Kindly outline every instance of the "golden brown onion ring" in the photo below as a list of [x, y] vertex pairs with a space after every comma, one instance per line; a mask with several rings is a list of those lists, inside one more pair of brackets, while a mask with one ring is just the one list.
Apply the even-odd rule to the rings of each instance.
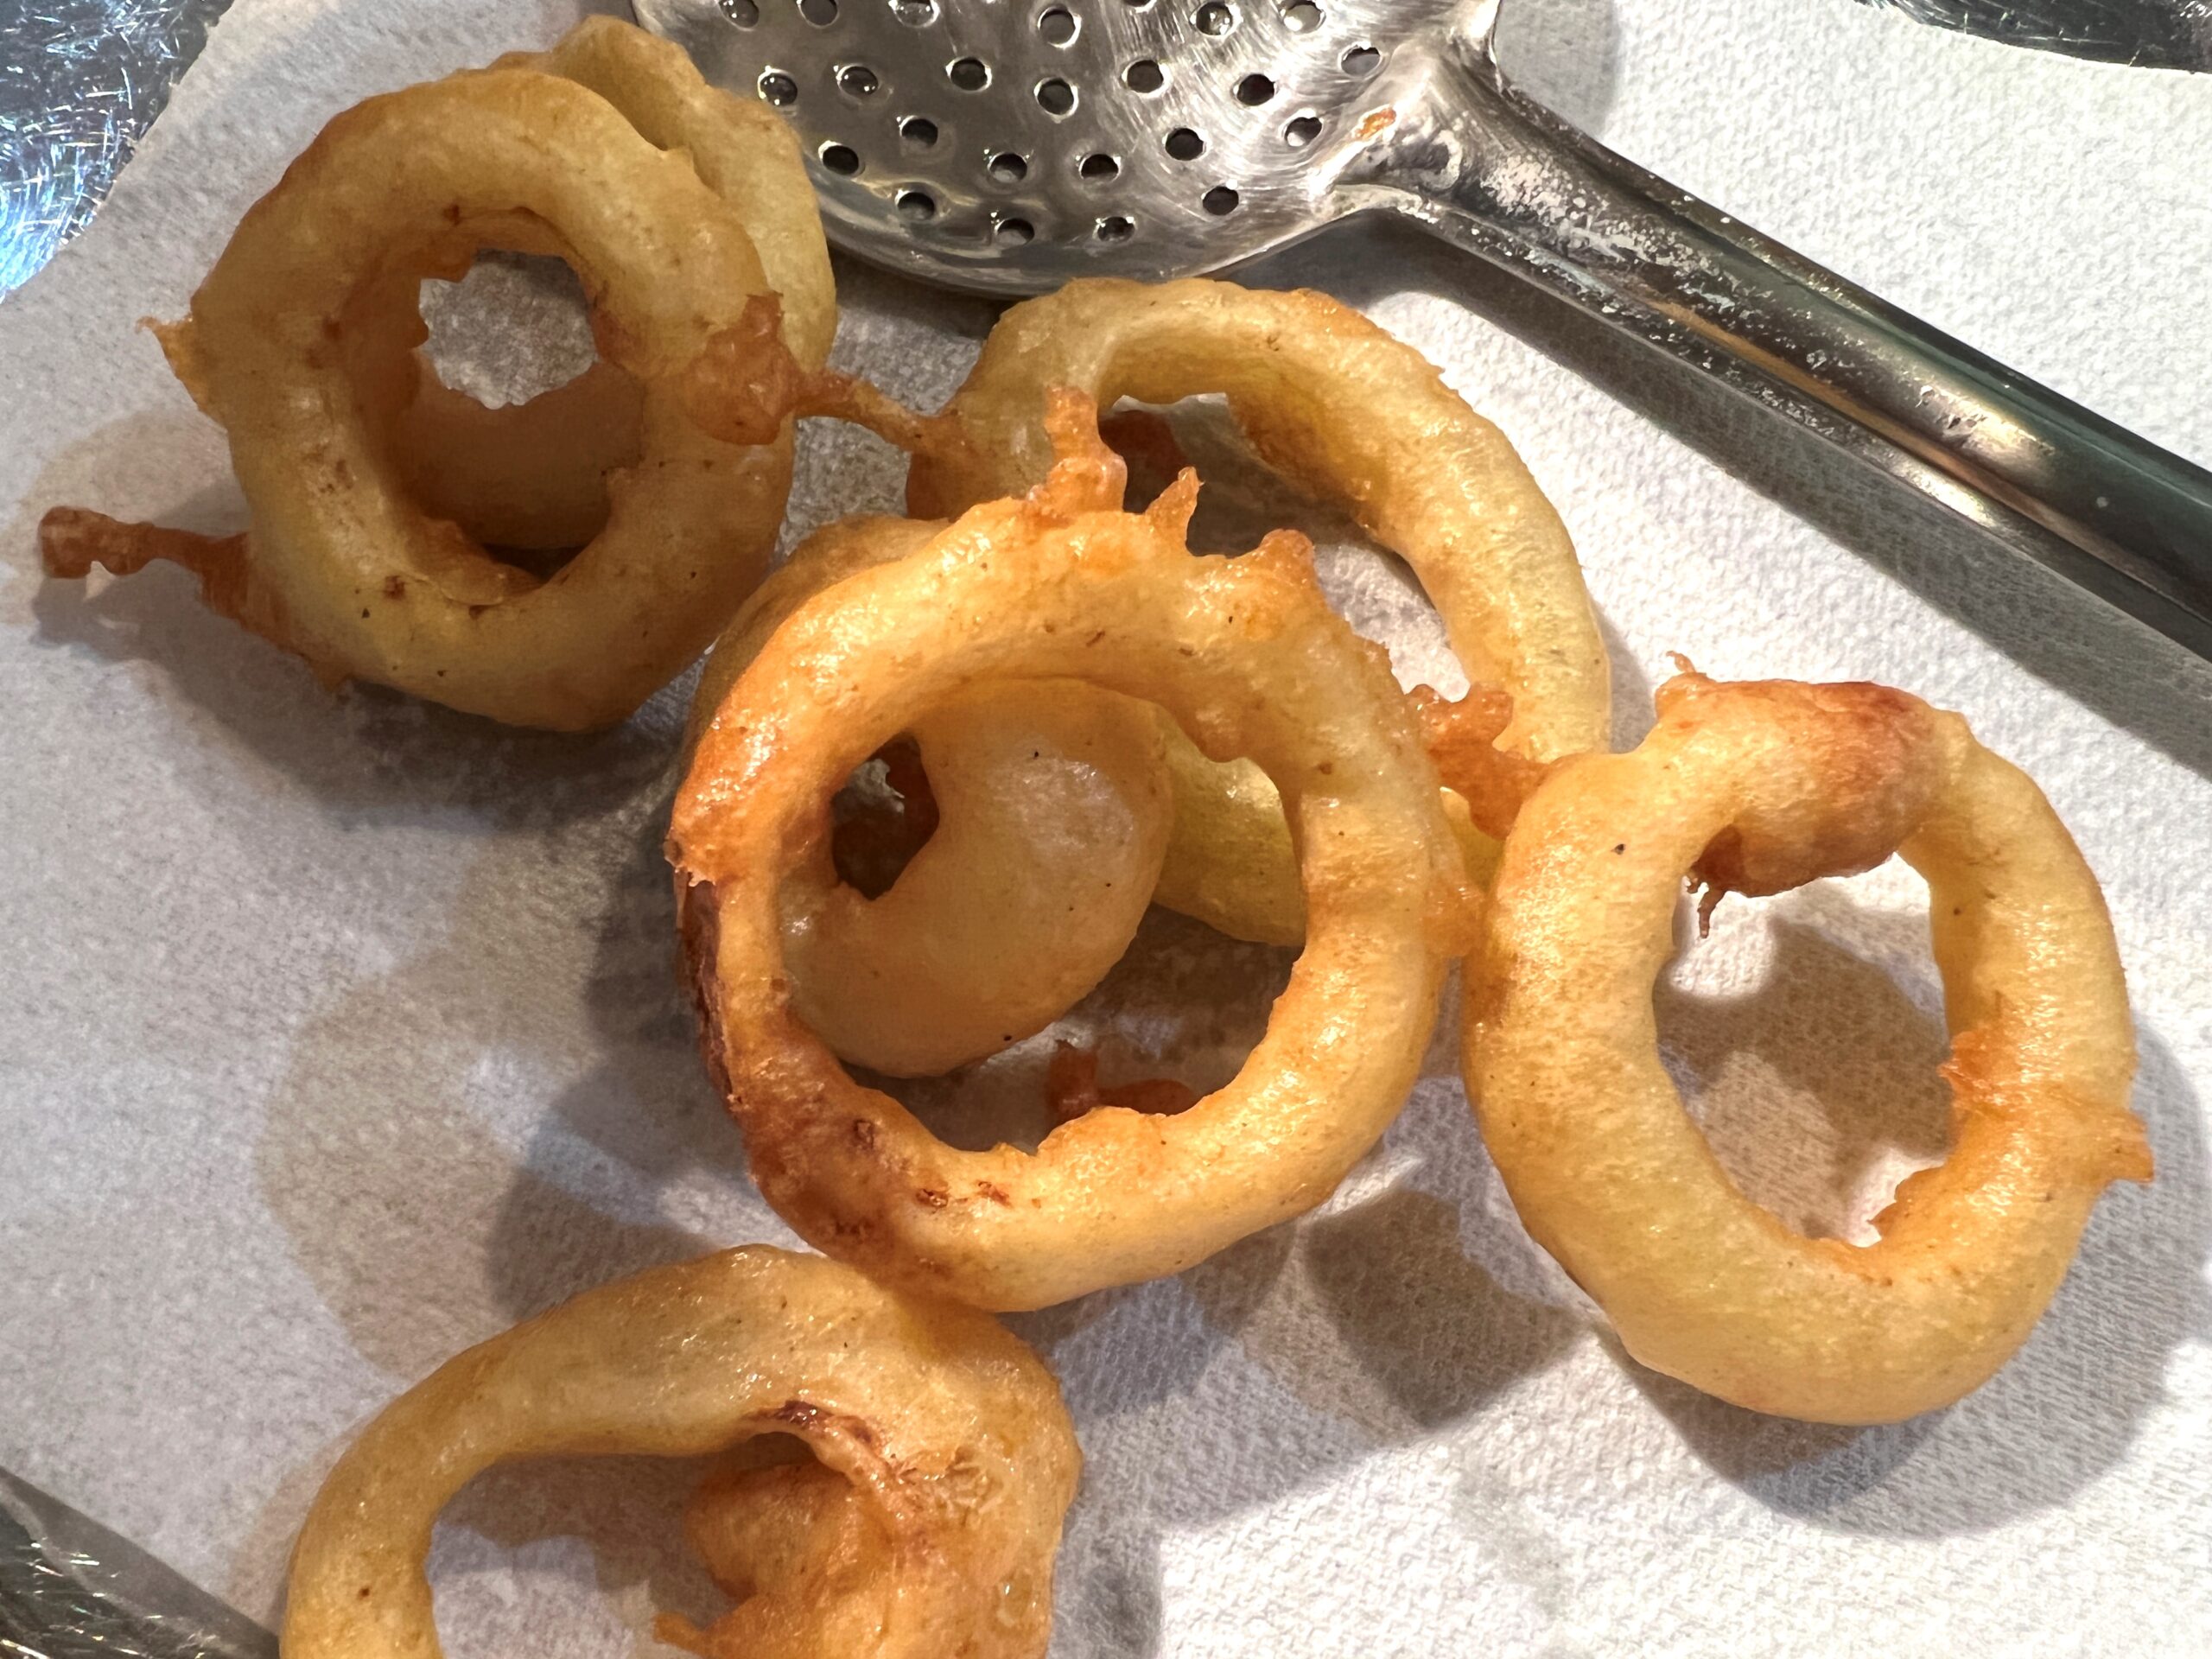
[[[909, 511], [935, 518], [1033, 486], [1052, 458], [1044, 420], [1048, 391], [1065, 385], [1084, 392], [1103, 410], [1123, 397], [1154, 404], [1219, 391], [1263, 459], [1352, 512], [1376, 541], [1406, 558], [1434, 603], [1471, 683], [1503, 688], [1512, 697], [1510, 717], [1496, 738], [1502, 749], [1538, 763], [1605, 745], [1609, 726], [1607, 663], [1570, 540], [1557, 515], [1502, 433], [1471, 410], [1421, 355], [1344, 305], [1318, 293], [1255, 290], [1199, 278], [1153, 285], [1099, 277], [1010, 308], [994, 328], [972, 372], [948, 406], [967, 442], [923, 448], [909, 476]], [[1251, 768], [1205, 764], [1170, 741], [1178, 815], [1158, 898], [1236, 936], [1287, 944], [1302, 937], [1303, 916], [1290, 844], [1273, 791]]]
[[[776, 306], [741, 221], [681, 156], [659, 151], [607, 102], [573, 81], [523, 70], [474, 73], [372, 99], [337, 118], [245, 219], [181, 323], [162, 334], [172, 364], [204, 409], [224, 424], [253, 524], [232, 566], [205, 590], [240, 621], [305, 657], [327, 677], [369, 678], [513, 723], [580, 730], [618, 721], [701, 651], [761, 572], [780, 519], [791, 458], [783, 405], [797, 377], [779, 336]], [[364, 297], [392, 294], [391, 272], [436, 268], [462, 245], [524, 220], [543, 226], [568, 249], [591, 296], [601, 353], [643, 387], [643, 461], [611, 481], [613, 509], [603, 531], [568, 565], [543, 581], [501, 562], [397, 489], [370, 409], [377, 388], [414, 372], [404, 353], [367, 368], [345, 346]], [[99, 540], [80, 517], [67, 550], [46, 543], [52, 573], [81, 575]], [[122, 551], [144, 550], [143, 540], [118, 526]]]
[[[1645, 1363], [1753, 1410], [1840, 1424], [1889, 1421], [1950, 1403], [1987, 1379], [2026, 1337], [2066, 1272], [2091, 1209], [2107, 1182], [2152, 1174], [2142, 1126], [2126, 1107], [2135, 1049], [2117, 950], [2099, 886], [2033, 781], [1976, 743], [1962, 719], [1878, 685], [1716, 683], [1687, 672], [1661, 690], [1658, 725], [1633, 753], [1568, 761], [1529, 798], [1507, 841], [1466, 1004], [1465, 1079], [1489, 1146], [1528, 1230], [1604, 1307], [1630, 1353]], [[1904, 1181], [1870, 1247], [1796, 1234], [1736, 1188], [1686, 1113], [1654, 1047], [1651, 990], [1671, 950], [1676, 898], [1688, 872], [1719, 891], [1764, 893], [1872, 867], [1895, 850], [1925, 877], [1952, 1039], [1953, 1145], [1947, 1161]]]
[[[1096, 985], [1124, 953], [1151, 900], [1172, 819], [1160, 721], [1148, 706], [1069, 682], [1029, 682], [1013, 686], [978, 685], [917, 717], [910, 727], [939, 810], [938, 826], [886, 893], [871, 899], [839, 880], [826, 840], [809, 850], [786, 878], [783, 899], [785, 944], [798, 1016], [842, 1058], [893, 1076], [938, 1075], [1039, 1031]], [[945, 528], [924, 521], [861, 518], [836, 522], [807, 539], [742, 608], [709, 658], [692, 706], [692, 741], [779, 626], [800, 605], [851, 575], [906, 556]]]
[[[1030, 499], [976, 508], [918, 554], [854, 575], [794, 613], [721, 702], [677, 798], [671, 838], [710, 1054], [716, 1058], [763, 1194], [802, 1235], [892, 1283], [1001, 1308], [1039, 1307], [1102, 1287], [1174, 1272], [1322, 1199], [1395, 1116], [1419, 1067], [1446, 959], [1461, 948], [1466, 893], [1433, 772], [1382, 649], [1359, 640], [1323, 601], [1304, 539], [1283, 534], [1238, 559], [1195, 557], [1183, 543], [1196, 480], [1188, 477], [1143, 516], [1119, 512], [1122, 467], [1096, 439], [1095, 410], [1071, 398], [1059, 422], [1071, 453]], [[981, 683], [1069, 677], [1160, 703], [1206, 752], [1250, 755], [1270, 774], [1294, 816], [1310, 916], [1306, 944], [1262, 1039], [1232, 1082], [1173, 1117], [1104, 1108], [1056, 1128], [1033, 1155], [1008, 1146], [969, 1153], [941, 1144], [896, 1101], [855, 1084], [795, 1013], [783, 949], [779, 893], [783, 867], [825, 831], [829, 798], [853, 767], [913, 715]]]
[[[699, 1456], [766, 1434], [797, 1436], [817, 1461], [710, 1481], [695, 1512], [692, 1534], [741, 1604], [704, 1631], [667, 1619], [663, 1631], [703, 1652], [766, 1659], [977, 1656], [977, 1659], [1038, 1659], [1049, 1637], [1053, 1558], [1081, 1459], [1056, 1382], [1033, 1352], [991, 1319], [948, 1304], [909, 1302], [837, 1263], [753, 1245], [650, 1271], [586, 1294], [458, 1356], [385, 1408], [340, 1459], [312, 1506], [293, 1557], [282, 1646], [289, 1659], [435, 1659], [439, 1651], [424, 1565], [438, 1512], [467, 1482], [493, 1465], [525, 1459], [586, 1455]], [[759, 1529], [810, 1520], [806, 1535], [764, 1551], [742, 1529], [753, 1506]], [[817, 1543], [836, 1553], [820, 1560], [791, 1546]], [[871, 1633], [868, 1646], [849, 1644], [855, 1628]], [[825, 1578], [839, 1593], [817, 1605]]]

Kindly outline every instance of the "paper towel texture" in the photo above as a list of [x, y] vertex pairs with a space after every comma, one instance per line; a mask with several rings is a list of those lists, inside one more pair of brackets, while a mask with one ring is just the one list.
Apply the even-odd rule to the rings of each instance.
[[[373, 690], [326, 696], [301, 665], [200, 609], [179, 571], [86, 589], [39, 580], [32, 526], [57, 501], [213, 531], [243, 522], [219, 434], [194, 412], [135, 320], [177, 315], [239, 214], [330, 114], [367, 93], [552, 39], [576, 11], [561, 0], [238, 0], [94, 224], [0, 313], [0, 1460], [263, 1618], [274, 1616], [289, 1541], [326, 1467], [363, 1418], [448, 1354], [594, 1282], [726, 1242], [789, 1239], [745, 1179], [740, 1142], [700, 1073], [671, 964], [671, 902], [659, 849], [680, 695], [589, 741], [507, 731]], [[1639, 732], [1669, 649], [1719, 676], [1877, 678], [1955, 709], [2042, 782], [2106, 882], [2134, 995], [2157, 1185], [2109, 1196], [2048, 1319], [2008, 1370], [1951, 1411], [1865, 1432], [1758, 1419], [1635, 1367], [1513, 1220], [1440, 1040], [1405, 1116], [1329, 1205], [1179, 1277], [1015, 1320], [1061, 1372], [1090, 1463], [1063, 1556], [1056, 1656], [2200, 1654], [2212, 1637], [2212, 1174], [2203, 1102], [2212, 1062], [2212, 670], [1641, 353], [1407, 232], [1351, 229], [1255, 274], [1334, 291], [1415, 343], [1512, 436], [1575, 533], [1616, 658], [1622, 737]], [[2004, 50], [1834, 0], [1509, 0], [1505, 55], [1541, 92], [1632, 156], [2156, 440], [2212, 460], [2202, 367], [2212, 349], [2212, 84]], [[1914, 879], [1897, 869], [1722, 912], [1659, 994], [1665, 1048], [1728, 1166], [1789, 1221], [1848, 1230], [1899, 1171], [1942, 1153], [1941, 1022]], [[704, 1613], [712, 1596], [674, 1541], [685, 1469], [621, 1461], [502, 1472], [465, 1494], [439, 1536], [440, 1621], [455, 1655], [630, 1653], [656, 1605]], [[1126, 1038], [1232, 1065], [1281, 963], [1156, 917], [1119, 984]], [[847, 265], [839, 360], [930, 406], [962, 375], [989, 312]], [[791, 528], [899, 500], [893, 458], [859, 433], [806, 433]], [[1434, 631], [1390, 566], [1341, 555], [1332, 586], [1413, 673], [1438, 671]]]

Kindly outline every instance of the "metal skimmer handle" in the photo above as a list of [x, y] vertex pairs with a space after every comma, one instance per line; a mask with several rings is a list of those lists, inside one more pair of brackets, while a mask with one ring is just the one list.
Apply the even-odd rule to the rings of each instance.
[[1477, 29], [1435, 62], [1427, 93], [1338, 180], [1366, 206], [1388, 207], [1688, 361], [1971, 518], [2018, 549], [2196, 652], [2212, 658], [2212, 475], [1919, 321], [1637, 167], [1512, 90], [1497, 66], [1487, 29]]

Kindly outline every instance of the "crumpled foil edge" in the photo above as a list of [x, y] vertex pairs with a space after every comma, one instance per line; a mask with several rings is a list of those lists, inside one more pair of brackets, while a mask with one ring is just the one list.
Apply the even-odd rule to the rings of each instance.
[[227, 7], [230, 0], [25, 0], [0, 7], [0, 298], [22, 284], [91, 219], [135, 146], [166, 104], [177, 80], [202, 49], [209, 29]]
[[0, 1659], [277, 1659], [276, 1637], [137, 1548], [20, 1478], [0, 1470]]
[[2014, 46], [2133, 67], [2212, 72], [2212, 0], [1860, 0], [1865, 3], [1895, 10], [1917, 22]]

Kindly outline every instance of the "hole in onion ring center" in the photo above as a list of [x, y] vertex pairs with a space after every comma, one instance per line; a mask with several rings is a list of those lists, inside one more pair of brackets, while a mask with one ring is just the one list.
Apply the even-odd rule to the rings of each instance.
[[1878, 1237], [1872, 1224], [1905, 1175], [1942, 1161], [1948, 1145], [1948, 1090], [1936, 1070], [1947, 1054], [1940, 988], [1927, 940], [1925, 884], [1898, 859], [1861, 877], [1824, 880], [1766, 900], [1729, 896], [1713, 912], [1711, 936], [1700, 940], [1689, 901], [1677, 912], [1677, 952], [1654, 989], [1661, 1058], [1721, 1165], [1745, 1195], [1803, 1235], [1870, 1244]]
[[486, 248], [460, 281], [425, 278], [420, 288], [421, 312], [430, 334], [423, 348], [442, 383], [492, 410], [523, 404], [577, 379], [598, 360], [584, 289], [574, 269], [560, 257]]
[[1194, 552], [1240, 553], [1255, 546], [1268, 531], [1287, 527], [1313, 540], [1318, 575], [1332, 607], [1363, 636], [1386, 643], [1395, 673], [1404, 687], [1427, 683], [1450, 698], [1465, 696], [1470, 679], [1449, 645], [1440, 618], [1406, 562], [1372, 541], [1348, 512], [1308, 493], [1295, 476], [1277, 471], [1257, 455], [1243, 436], [1224, 398], [1191, 397], [1165, 409], [1122, 400], [1102, 420], [1102, 432], [1129, 466], [1125, 505], [1141, 512], [1185, 464], [1196, 467], [1203, 483], [1188, 539]]
[[[776, 1583], [750, 1573], [743, 1529], [702, 1554], [687, 1526], [687, 1510], [714, 1484], [736, 1472], [816, 1464], [804, 1440], [778, 1433], [760, 1435], [720, 1454], [683, 1459], [623, 1456], [541, 1459], [495, 1467], [463, 1488], [440, 1517], [428, 1567], [442, 1638], [452, 1659], [484, 1659], [526, 1649], [555, 1624], [586, 1649], [626, 1653], [638, 1647], [658, 1614], [673, 1615], [703, 1629], [742, 1604], [749, 1590], [777, 1591]], [[772, 1494], [765, 1498], [730, 1497], [726, 1508], [771, 1535], [748, 1541], [769, 1548], [797, 1530], [805, 1516]]]
[[912, 737], [903, 734], [881, 747], [872, 759], [855, 770], [832, 801], [831, 860], [840, 880], [872, 900], [889, 890], [934, 832], [938, 817], [918, 747]]
[[[556, 1628], [582, 1651], [628, 1654], [657, 1613], [670, 1613], [705, 1624], [731, 1605], [683, 1537], [683, 1507], [720, 1459], [611, 1456], [532, 1460], [494, 1467], [463, 1487], [439, 1517], [427, 1567], [442, 1642], [450, 1659], [491, 1659], [542, 1645], [545, 1630]], [[602, 1586], [646, 1586], [613, 1597]]]
[[[899, 1078], [851, 1064], [854, 1077], [901, 1101], [948, 1145], [984, 1151], [1002, 1142], [1033, 1152], [1058, 1125], [1100, 1104], [1173, 1114], [1233, 1078], [1262, 1035], [1298, 952], [1235, 940], [1191, 918], [1154, 905], [1120, 960], [1098, 985], [1039, 1032], [1025, 1037], [1011, 1032], [1001, 1051], [938, 1076]], [[938, 808], [918, 742], [901, 734], [853, 772], [831, 802], [830, 861], [839, 880], [871, 900], [889, 891], [938, 827]]]
[[984, 1151], [1003, 1143], [1032, 1152], [1081, 1104], [1068, 1089], [1067, 1058], [1079, 1058], [1076, 1084], [1094, 1086], [1109, 1104], [1171, 1111], [1232, 1081], [1263, 1033], [1276, 999], [1287, 985], [1297, 950], [1232, 939], [1199, 921], [1156, 905], [1148, 909], [1123, 957], [1095, 988], [1040, 1032], [942, 1077], [899, 1078], [849, 1066], [854, 1078], [899, 1101], [944, 1142], [963, 1150]]
[[419, 288], [428, 335], [406, 399], [394, 414], [388, 440], [396, 466], [422, 511], [459, 525], [493, 563], [515, 567], [542, 581], [554, 575], [604, 529], [609, 511], [609, 474], [637, 462], [642, 449], [642, 391], [636, 379], [597, 355], [584, 289], [574, 269], [559, 255], [486, 247], [458, 282], [427, 278]]

